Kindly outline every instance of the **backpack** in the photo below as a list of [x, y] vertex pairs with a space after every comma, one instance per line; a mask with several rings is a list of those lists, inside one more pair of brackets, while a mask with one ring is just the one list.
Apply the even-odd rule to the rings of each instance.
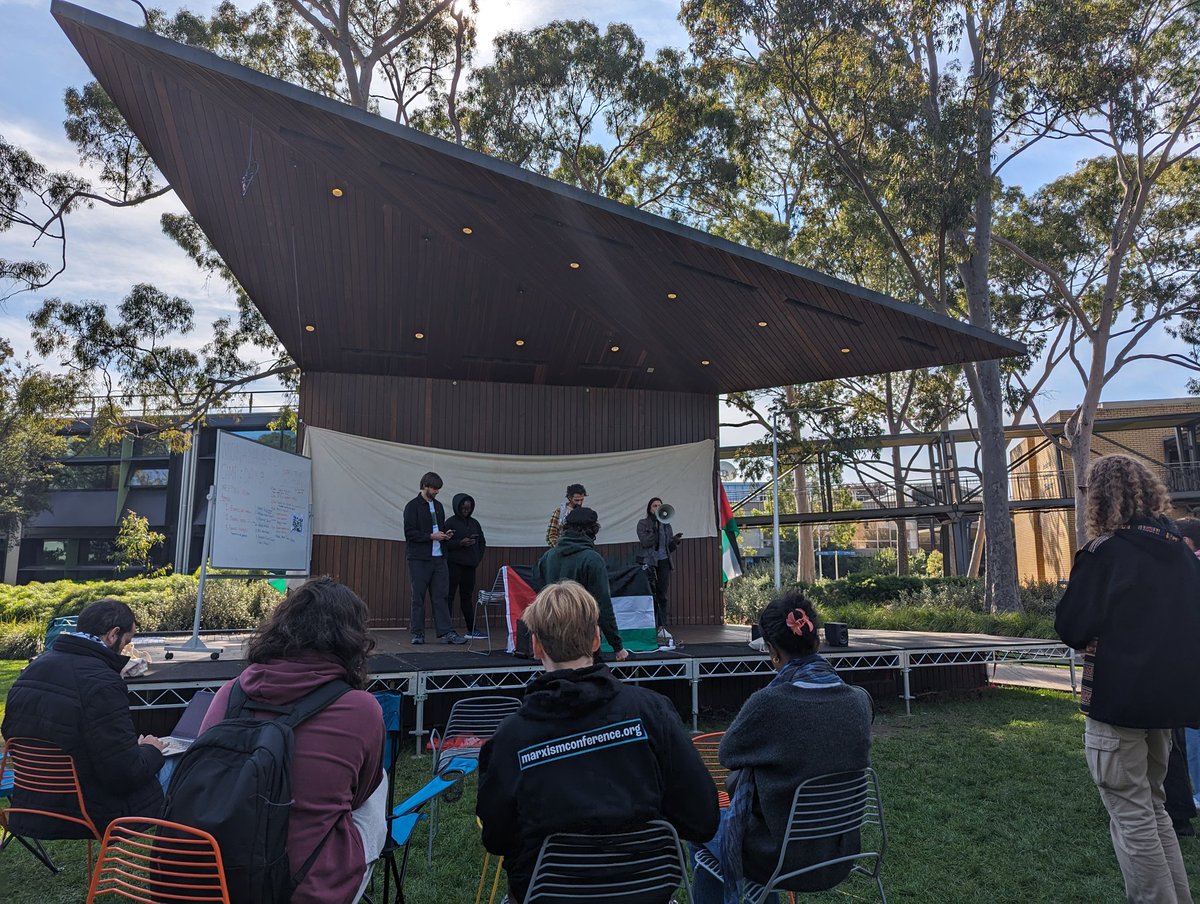
[[[293, 729], [351, 690], [344, 680], [329, 681], [286, 708], [250, 700], [236, 679], [232, 687], [225, 719], [206, 730], [181, 757], [168, 787], [162, 818], [209, 832], [219, 843], [231, 904], [286, 904], [315, 861], [330, 835], [326, 834], [294, 877], [290, 871], [287, 843], [292, 790]], [[280, 713], [277, 719], [263, 720], [242, 714], [244, 710]]]

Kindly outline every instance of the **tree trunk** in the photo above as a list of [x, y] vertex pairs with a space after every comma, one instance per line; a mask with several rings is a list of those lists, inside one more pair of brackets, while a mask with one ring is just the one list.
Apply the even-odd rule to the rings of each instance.
[[1069, 442], [1074, 482], [1075, 512], [1075, 548], [1079, 548], [1089, 539], [1086, 526], [1087, 488], [1087, 472], [1092, 460], [1092, 446], [1094, 425], [1103, 385], [1103, 365], [1107, 357], [1107, 338], [1098, 337], [1093, 340], [1092, 359], [1083, 399], [1074, 416], [1069, 421], [1065, 432]]
[[1021, 607], [1018, 590], [1015, 545], [1009, 502], [1007, 441], [1004, 435], [1003, 400], [998, 362], [988, 361], [975, 364], [977, 376], [973, 390], [979, 426], [983, 489], [983, 521], [986, 538], [986, 595], [992, 612], [1018, 611]]

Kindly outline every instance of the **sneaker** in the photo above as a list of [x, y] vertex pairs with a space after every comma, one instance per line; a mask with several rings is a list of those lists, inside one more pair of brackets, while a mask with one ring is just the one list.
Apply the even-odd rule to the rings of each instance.
[[425, 643], [425, 635], [422, 633], [415, 633], [411, 635], [410, 644], [415, 645], [420, 645]]
[[465, 635], [467, 639], [476, 640], [489, 640], [489, 634], [479, 630], [473, 630]]
[[665, 627], [660, 627], [657, 633], [657, 637], [661, 645], [665, 645], [669, 643], [673, 640], [672, 636]]
[[446, 644], [460, 645], [466, 643], [467, 639], [454, 631], [452, 631], [439, 637], [439, 643]]

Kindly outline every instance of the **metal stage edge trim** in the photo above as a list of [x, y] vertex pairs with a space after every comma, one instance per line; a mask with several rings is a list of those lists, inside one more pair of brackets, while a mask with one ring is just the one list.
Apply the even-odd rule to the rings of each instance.
[[[874, 652], [825, 650], [821, 653], [839, 672], [890, 669], [901, 672], [906, 715], [911, 713], [911, 670], [922, 667], [1010, 662], [1027, 662], [1069, 665], [1072, 691], [1077, 693], [1076, 663], [1072, 650], [1064, 644], [1032, 639], [1028, 644], [1007, 642], [1001, 645], [950, 647], [904, 650], [891, 649]], [[523, 688], [532, 675], [542, 670], [540, 664], [491, 668], [439, 669], [375, 674], [367, 688], [369, 692], [392, 692], [413, 698], [415, 709], [415, 752], [422, 754], [425, 702], [431, 694], [471, 691], [513, 690]], [[706, 679], [774, 674], [772, 664], [763, 654], [750, 651], [740, 656], [691, 657], [675, 655], [657, 660], [651, 659], [608, 664], [622, 679], [636, 683], [686, 679], [691, 685], [692, 730], [698, 731], [701, 683]], [[130, 684], [131, 709], [182, 707], [196, 690], [217, 689], [230, 679], [222, 679]]]

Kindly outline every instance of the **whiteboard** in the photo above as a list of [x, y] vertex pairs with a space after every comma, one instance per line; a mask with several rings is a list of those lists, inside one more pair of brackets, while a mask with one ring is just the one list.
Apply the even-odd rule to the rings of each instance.
[[211, 547], [210, 564], [217, 568], [309, 571], [311, 545], [311, 461], [304, 457], [276, 449], [226, 431], [218, 431], [212, 522], [209, 526]]

